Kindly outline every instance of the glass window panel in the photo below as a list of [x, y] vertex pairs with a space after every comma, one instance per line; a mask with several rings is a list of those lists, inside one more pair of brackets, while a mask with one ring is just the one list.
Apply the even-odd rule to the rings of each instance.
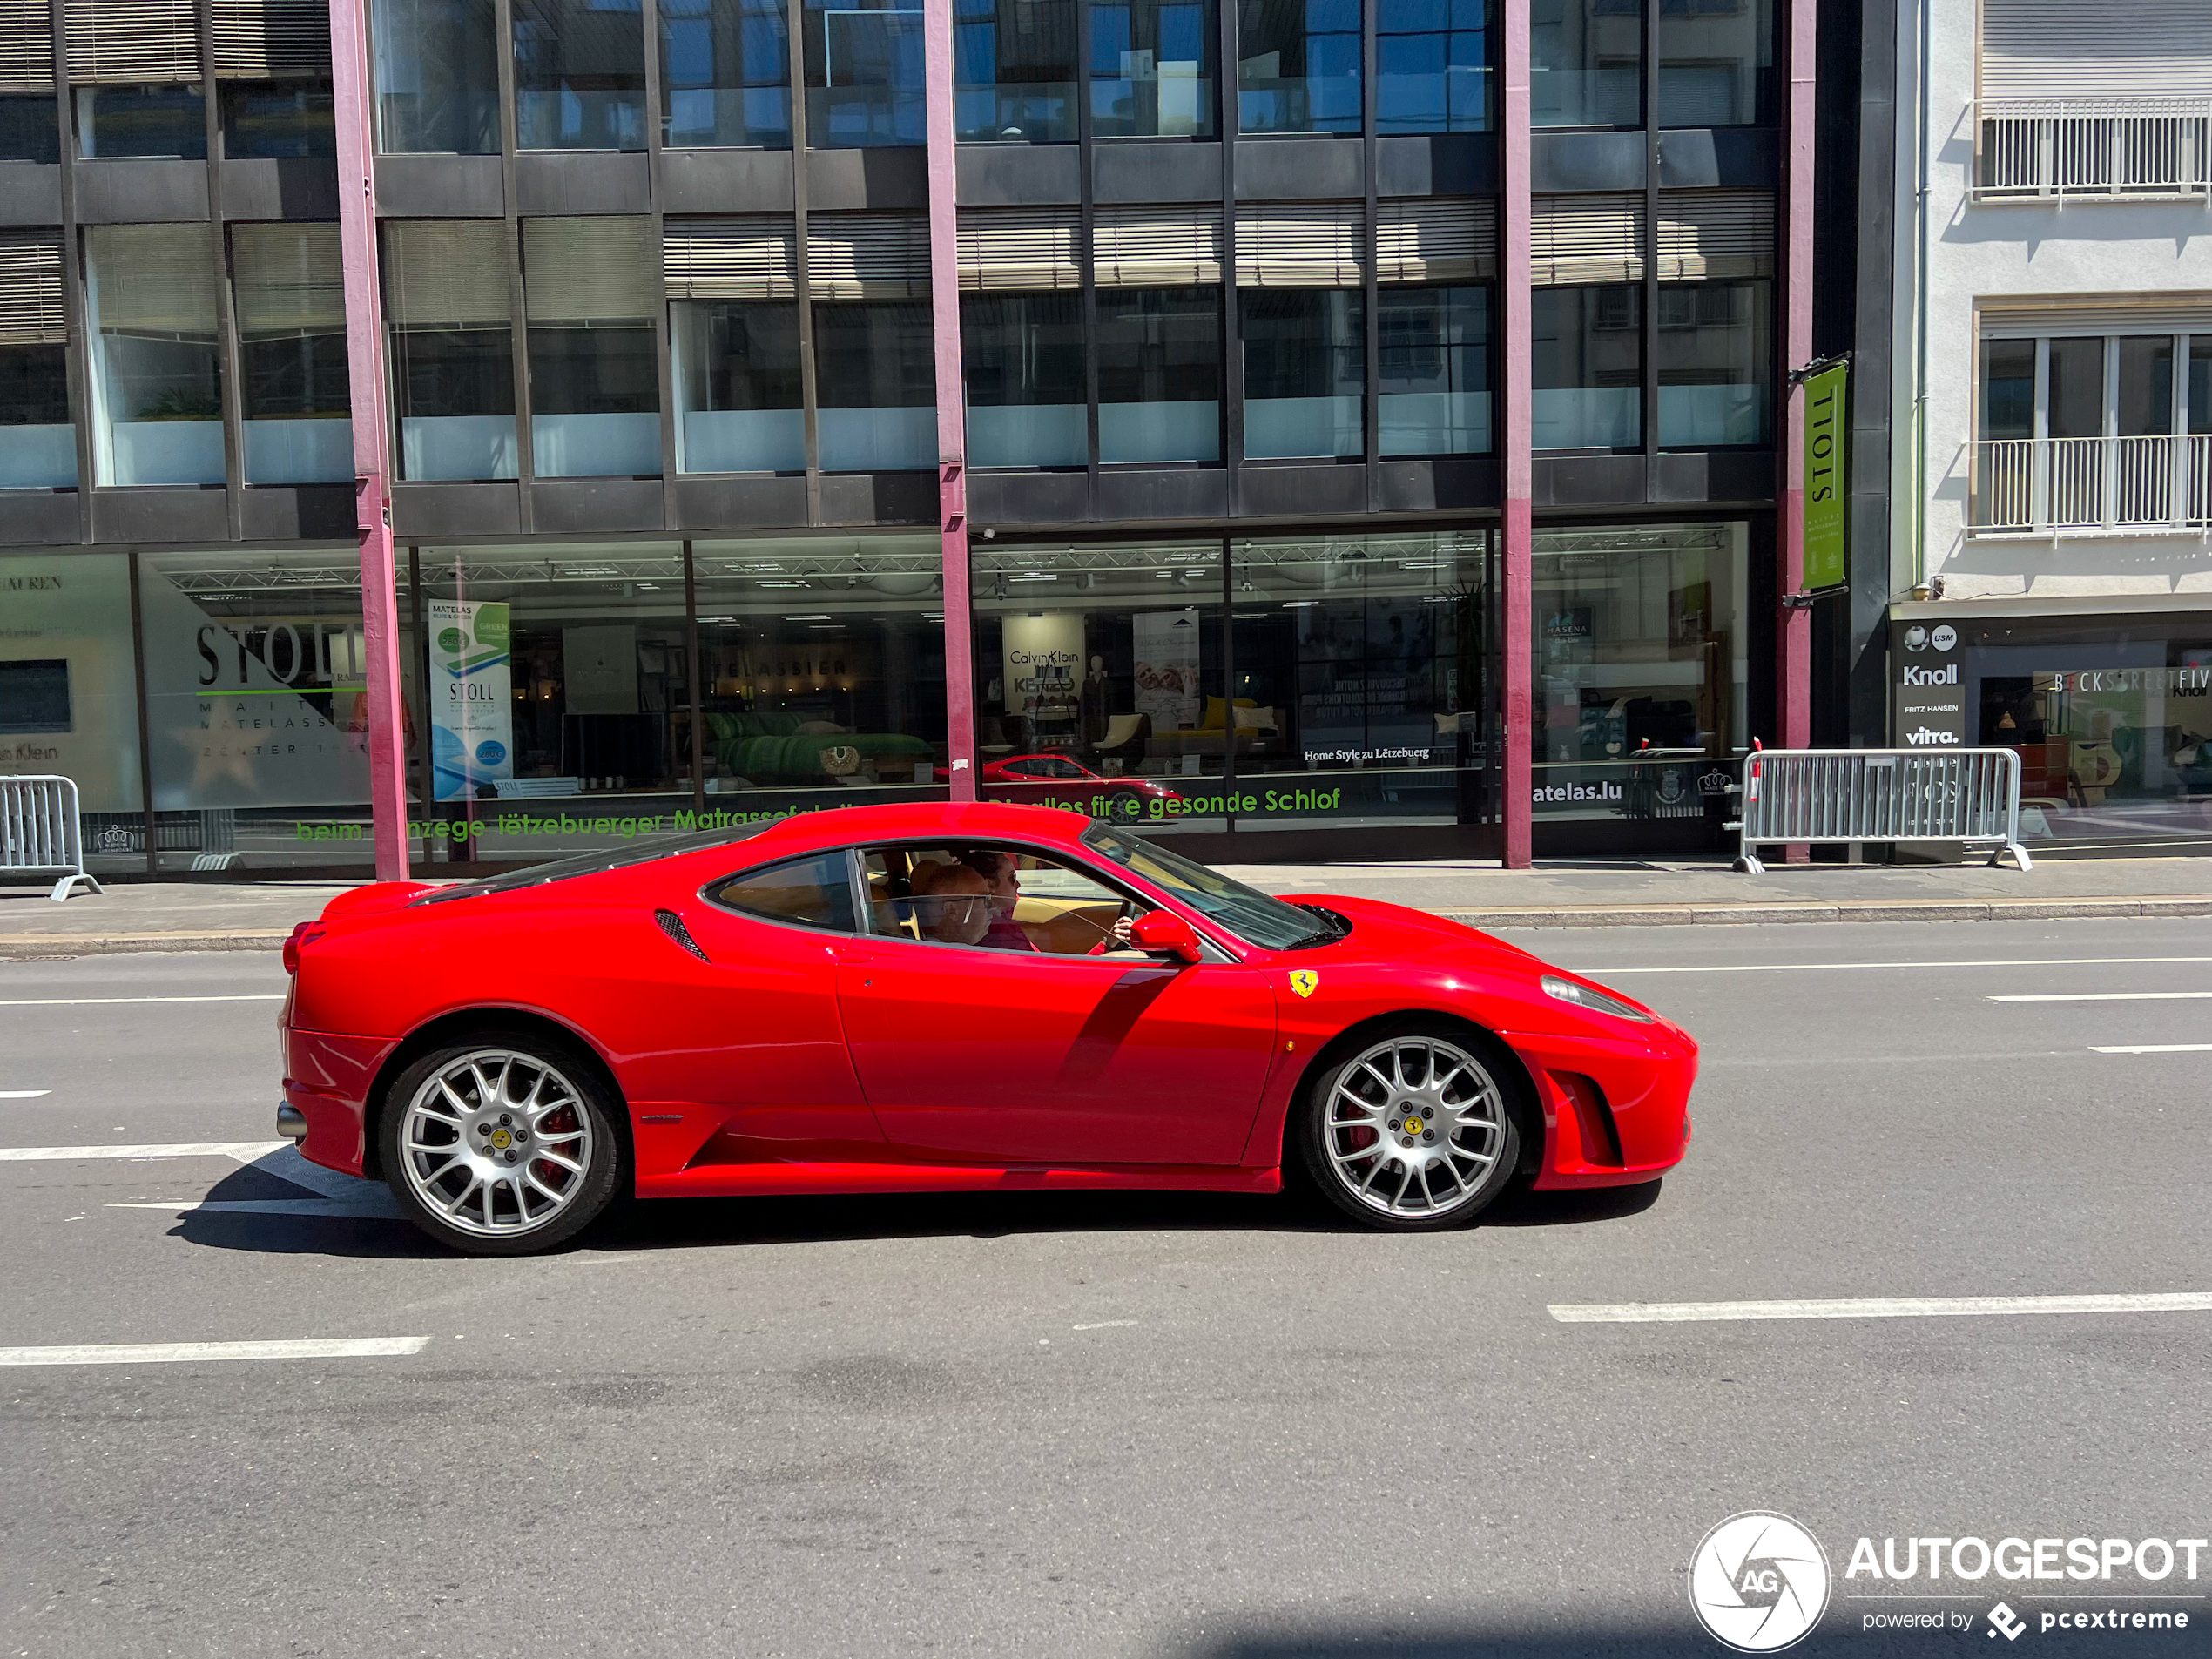
[[1771, 124], [1776, 119], [1772, 0], [1661, 0], [1658, 24], [1658, 125], [1663, 127], [1708, 127]]
[[2118, 341], [2116, 433], [2122, 437], [2169, 435], [2174, 429], [2174, 341], [2172, 336], [2126, 337]]
[[75, 93], [79, 152], [83, 157], [203, 159], [206, 157], [206, 111], [202, 91], [197, 84], [159, 84], [143, 86], [107, 85], [77, 88]]
[[74, 489], [78, 483], [76, 438], [69, 393], [66, 345], [51, 344], [0, 345], [0, 489]]
[[51, 93], [26, 96], [0, 95], [0, 160], [17, 160], [51, 164], [59, 161], [60, 145], [55, 99]]
[[1540, 287], [1532, 291], [1533, 442], [1534, 448], [1633, 448], [1642, 444], [1642, 288], [1632, 284], [1581, 287]]
[[816, 361], [819, 465], [826, 472], [934, 468], [936, 462], [934, 347], [929, 304], [918, 301], [819, 302], [813, 307]]
[[2056, 339], [2048, 342], [2047, 436], [2058, 439], [2101, 437], [2105, 429], [2105, 341], [2101, 338]]
[[641, 0], [514, 0], [513, 18], [517, 143], [523, 148], [639, 151], [645, 148], [644, 37]]
[[333, 94], [328, 85], [232, 82], [222, 85], [223, 148], [228, 158], [331, 158], [335, 155]]
[[1483, 611], [1487, 545], [1482, 531], [1413, 531], [1393, 535], [1333, 535], [1234, 543], [1231, 549], [1237, 776], [1254, 799], [1238, 827], [1264, 827], [1270, 820], [1338, 818], [1452, 824], [1462, 820], [1463, 806], [1480, 811], [1481, 775], [1460, 770], [1481, 764], [1487, 663]]
[[1536, 127], [1636, 126], [1642, 125], [1642, 0], [1531, 0], [1531, 82], [1532, 125]]
[[1240, 131], [1248, 133], [1321, 132], [1354, 133], [1361, 129], [1361, 29], [1359, 0], [1238, 0], [1238, 96]]
[[1116, 4], [1095, 0], [1090, 9], [1089, 75], [1094, 136], [1212, 136], [1216, 129], [1217, 31], [1215, 0], [1121, 0]]
[[1720, 846], [1732, 796], [1705, 789], [1715, 761], [1740, 756], [1748, 745], [1749, 629], [1747, 610], [1748, 525], [1726, 523], [1615, 529], [1539, 529], [1534, 543], [1532, 614], [1534, 709], [1534, 811], [1541, 820], [1621, 823], [1626, 833], [1648, 836], [1653, 819], [1706, 819], [1711, 846]]
[[1102, 288], [1096, 293], [1100, 460], [1104, 464], [1173, 462], [1217, 463], [1221, 460], [1222, 326], [1220, 288], [1203, 287], [1160, 290]]
[[1983, 342], [1981, 435], [1984, 440], [2026, 440], [2033, 437], [2036, 342], [2032, 340], [1994, 340]]
[[354, 476], [343, 280], [339, 228], [335, 223], [261, 223], [231, 226], [233, 286], [241, 371], [245, 482], [257, 484], [349, 482]]
[[1245, 455], [1249, 457], [1352, 456], [1364, 454], [1364, 296], [1359, 291], [1339, 289], [1239, 289], [1244, 361]]
[[1662, 447], [1702, 448], [1756, 445], [1770, 442], [1772, 358], [1770, 281], [1662, 284], [1658, 290], [1658, 442]]
[[912, 0], [806, 0], [803, 47], [807, 88], [807, 143], [819, 148], [918, 145], [925, 143], [922, 9]]
[[1489, 38], [1487, 29], [1487, 0], [1377, 0], [1377, 129], [1384, 134], [1487, 130], [1488, 124]]
[[679, 470], [688, 472], [799, 472], [806, 468], [803, 390], [797, 302], [681, 302], [670, 307], [675, 341], [674, 378], [679, 414], [677, 437]]
[[962, 142], [1073, 142], [1077, 136], [1076, 104], [1076, 10], [1075, 0], [954, 0], [955, 137]]
[[755, 812], [881, 800], [943, 799], [938, 769], [947, 765], [941, 550], [934, 534], [695, 543], [705, 777], [711, 807]]
[[379, 146], [387, 153], [496, 153], [500, 148], [496, 24], [493, 0], [381, 0], [370, 8], [374, 38]]
[[93, 333], [92, 368], [97, 482], [110, 485], [221, 485], [226, 479], [212, 233], [208, 226], [93, 226], [84, 232], [88, 320]]
[[[2188, 373], [2188, 430], [2193, 435], [2212, 434], [2212, 335], [2197, 335], [2191, 339]], [[2212, 456], [2207, 456], [2202, 465], [2208, 500], [2212, 500]]]
[[731, 879], [709, 890], [707, 896], [711, 901], [750, 915], [771, 921], [849, 933], [856, 930], [848, 855], [841, 850], [790, 861]]
[[651, 318], [658, 304], [658, 269], [649, 219], [633, 215], [522, 220], [534, 469], [536, 476], [659, 475], [662, 471], [657, 341]]
[[501, 480], [517, 476], [518, 455], [506, 230], [498, 221], [396, 221], [385, 224], [382, 267], [392, 357], [392, 402], [399, 428], [400, 475], [409, 480]]
[[1476, 286], [1410, 287], [1386, 286], [1378, 289], [1379, 451], [1384, 456], [1488, 453], [1492, 446], [1489, 374], [1489, 289]]
[[[1221, 543], [1210, 542], [1017, 549], [973, 542], [977, 735], [985, 796], [1035, 803], [1044, 798], [1120, 821], [1187, 821], [1187, 804], [1204, 800], [1218, 820], [1221, 792], [1204, 790], [1202, 779], [1220, 778], [1225, 762]], [[1092, 779], [1060, 779], [1041, 794], [1035, 779], [994, 781], [994, 767], [1025, 757], [1059, 757], [1081, 765]]]
[[969, 295], [961, 300], [962, 361], [967, 388], [968, 461], [977, 467], [1082, 467], [1088, 463], [1089, 448], [1080, 293]]
[[872, 847], [863, 851], [862, 870], [870, 893], [870, 930], [880, 935], [971, 948], [1081, 957], [1113, 948], [1116, 922], [1131, 913], [1123, 893], [1107, 887], [1087, 871], [1017, 848], [954, 843], [948, 845]]
[[790, 72], [786, 11], [780, 0], [664, 0], [659, 10], [665, 114], [664, 143], [672, 146], [745, 146], [787, 148], [791, 145]]

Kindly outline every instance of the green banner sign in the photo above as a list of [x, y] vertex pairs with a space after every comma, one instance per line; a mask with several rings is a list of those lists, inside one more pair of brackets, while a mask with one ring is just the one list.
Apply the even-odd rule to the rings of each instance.
[[1804, 585], [1809, 591], [1843, 586], [1847, 582], [1845, 512], [1846, 509], [1848, 363], [1837, 362], [1808, 377], [1803, 385], [1805, 401], [1804, 529]]

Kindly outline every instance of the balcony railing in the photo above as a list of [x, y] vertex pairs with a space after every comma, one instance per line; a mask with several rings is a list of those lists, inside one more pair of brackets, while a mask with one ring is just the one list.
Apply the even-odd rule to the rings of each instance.
[[2154, 100], [2053, 100], [1987, 102], [1979, 105], [1973, 197], [1982, 201], [2212, 198], [2212, 99]]
[[2212, 434], [2074, 439], [1986, 441], [1974, 443], [1971, 529], [1977, 534], [2198, 530], [2212, 528]]

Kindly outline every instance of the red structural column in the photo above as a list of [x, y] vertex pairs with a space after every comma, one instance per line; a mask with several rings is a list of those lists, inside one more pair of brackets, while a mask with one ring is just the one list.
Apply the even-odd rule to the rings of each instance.
[[1503, 860], [1508, 868], [1527, 868], [1532, 860], [1533, 711], [1533, 528], [1530, 125], [1531, 121], [1530, 0], [1504, 0], [1501, 44], [1502, 181], [1501, 290], [1503, 304], [1501, 590], [1497, 597], [1502, 636], [1501, 664]]
[[368, 30], [363, 0], [329, 0], [339, 199], [365, 645], [365, 685], [375, 870], [379, 880], [405, 880], [408, 874], [404, 730], [395, 555], [386, 455], [388, 428], [372, 171], [374, 146], [369, 92]]
[[927, 164], [941, 537], [951, 795], [956, 802], [978, 799], [974, 707], [973, 639], [965, 469], [964, 385], [961, 370], [958, 272], [952, 0], [924, 0]]
[[[1815, 46], [1817, 0], [1789, 0], [1789, 98], [1787, 110], [1784, 322], [1785, 367], [1794, 372], [1812, 358], [1814, 259]], [[1802, 386], [1787, 386], [1782, 447], [1777, 536], [1779, 592], [1795, 596], [1804, 589], [1804, 397]], [[1806, 608], [1784, 606], [1777, 619], [1777, 683], [1782, 747], [1802, 748], [1811, 745], [1811, 612]], [[1790, 856], [1802, 860], [1806, 850], [1792, 847]]]

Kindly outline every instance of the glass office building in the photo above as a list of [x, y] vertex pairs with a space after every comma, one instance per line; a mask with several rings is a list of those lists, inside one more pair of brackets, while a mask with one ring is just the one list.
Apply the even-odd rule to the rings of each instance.
[[[965, 792], [1075, 806], [1220, 858], [1496, 854], [1517, 812], [1541, 854], [1716, 846], [1711, 780], [1774, 725], [1784, 283], [1784, 0], [952, 0], [952, 168], [930, 169], [925, 10], [883, 0], [666, 0], [641, 10], [553, 0], [368, 0], [365, 51], [377, 280], [347, 288], [335, 123], [347, 105], [320, 9], [208, 0], [212, 17], [132, 48], [14, 30], [0, 53], [0, 771], [77, 777], [99, 871], [364, 870], [370, 860], [371, 621], [394, 620], [411, 857], [431, 873], [534, 859], [749, 814]], [[397, 577], [366, 604], [355, 537], [356, 386], [376, 381]], [[1527, 32], [1533, 102], [1516, 130], [1499, 93], [1508, 24]], [[941, 462], [965, 468], [965, 537], [940, 524]], [[1508, 341], [1526, 344], [1527, 397], [1511, 394]], [[1534, 530], [1507, 535], [1517, 488]]]

